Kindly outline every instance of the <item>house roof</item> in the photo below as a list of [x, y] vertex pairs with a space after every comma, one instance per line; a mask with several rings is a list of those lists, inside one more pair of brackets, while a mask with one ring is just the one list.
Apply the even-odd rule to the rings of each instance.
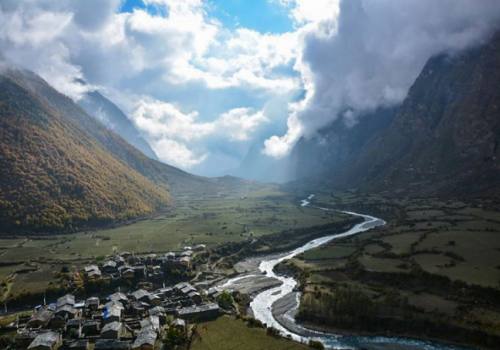
[[176, 289], [181, 290], [186, 287], [190, 287], [194, 289], [194, 288], [190, 283], [186, 282], [181, 282], [177, 284], [173, 287]]
[[100, 270], [92, 270], [86, 274], [90, 277], [98, 276], [101, 276], [102, 274]]
[[191, 250], [186, 250], [182, 252], [181, 252], [180, 256], [183, 257], [189, 257], [193, 255], [193, 251]]
[[189, 284], [189, 285], [184, 286], [181, 290], [182, 293], [185, 294], [189, 294], [191, 292], [196, 292], [196, 290], [193, 286]]
[[114, 307], [116, 307], [120, 309], [124, 310], [125, 308], [121, 302], [119, 301], [108, 301], [104, 306], [104, 308], [106, 308], [110, 309]]
[[141, 299], [145, 297], [149, 297], [150, 293], [145, 290], [141, 289], [139, 289], [132, 293], [132, 297], [137, 300]]
[[103, 319], [107, 319], [111, 317], [121, 317], [121, 315], [123, 308], [116, 304], [111, 304], [113, 305], [107, 306], [103, 309]]
[[75, 314], [76, 313], [76, 309], [71, 305], [65, 304], [61, 306], [58, 306], [55, 313], [57, 314], [62, 312], [66, 312], [71, 314]]
[[86, 306], [91, 305], [99, 305], [100, 301], [99, 298], [95, 297], [91, 297], [87, 299], [86, 298], [85, 304]]
[[188, 296], [192, 298], [193, 297], [197, 296], [201, 296], [198, 292], [194, 290], [194, 291], [189, 292], [188, 295]]
[[109, 300], [114, 301], [127, 301], [128, 299], [128, 298], [125, 294], [120, 292], [118, 292], [111, 294], [108, 298]]
[[141, 328], [150, 328], [157, 331], [160, 327], [159, 319], [158, 316], [150, 316], [140, 321]]
[[36, 337], [31, 343], [28, 347], [28, 349], [30, 349], [38, 347], [43, 346], [51, 348], [54, 345], [60, 340], [60, 336], [59, 333], [53, 332], [45, 332], [37, 335]]
[[192, 259], [188, 256], [184, 256], [180, 258], [179, 261], [180, 262], [185, 262], [189, 263], [191, 260]]
[[103, 266], [103, 267], [107, 267], [116, 268], [117, 263], [116, 262], [112, 260], [109, 260], [105, 262]]
[[107, 324], [103, 327], [101, 333], [103, 333], [109, 331], [113, 331], [120, 332], [120, 331], [122, 328], [122, 323], [120, 322], [115, 321]]
[[133, 348], [140, 347], [144, 345], [150, 345], [154, 346], [155, 343], [157, 338], [157, 334], [154, 330], [150, 329], [144, 329], [140, 331], [140, 332], [137, 336], [137, 337], [132, 346]]
[[153, 316], [164, 315], [165, 313], [165, 308], [161, 306], [157, 306], [149, 310], [149, 314]]
[[30, 322], [39, 321], [37, 322], [47, 323], [49, 322], [53, 315], [53, 312], [50, 311], [45, 309], [43, 309], [33, 314], [29, 321]]
[[99, 267], [96, 265], [87, 265], [89, 266], [85, 266], [84, 269], [85, 272], [88, 273], [92, 271], [99, 271]]
[[57, 307], [59, 307], [65, 305], [74, 305], [75, 303], [75, 297], [71, 294], [67, 294], [57, 299]]
[[189, 307], [185, 307], [178, 310], [178, 315], [180, 316], [190, 314], [200, 313], [208, 311], [214, 311], [219, 310], [219, 308], [218, 304], [214, 303], [208, 303], [210, 304], [205, 304], [197, 306]]
[[149, 306], [148, 304], [141, 302], [132, 302], [130, 306], [134, 309], [137, 310], [143, 310], [148, 306]]

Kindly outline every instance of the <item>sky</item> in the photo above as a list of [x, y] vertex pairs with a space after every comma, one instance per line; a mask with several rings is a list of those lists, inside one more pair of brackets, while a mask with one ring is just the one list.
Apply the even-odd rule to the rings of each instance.
[[431, 56], [442, 53], [453, 54], [482, 43], [496, 30], [500, 19], [500, 0], [159, 0], [0, 0], [0, 54], [3, 59], [35, 71], [57, 89], [77, 101], [88, 89], [98, 89], [123, 109], [162, 161], [198, 174], [216, 176], [234, 172], [246, 158], [266, 158], [267, 164], [286, 158], [300, 138], [312, 136], [320, 129], [340, 117], [348, 125], [354, 125], [361, 116], [378, 107], [400, 104], [424, 64]]

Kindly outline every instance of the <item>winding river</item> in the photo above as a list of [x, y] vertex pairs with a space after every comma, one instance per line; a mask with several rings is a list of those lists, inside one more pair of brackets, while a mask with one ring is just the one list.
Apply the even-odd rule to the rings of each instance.
[[[292, 251], [278, 256], [265, 257], [260, 261], [259, 268], [261, 273], [281, 281], [282, 285], [262, 291], [256, 295], [250, 304], [254, 317], [267, 325], [275, 328], [284, 336], [306, 343], [312, 339], [320, 341], [329, 349], [333, 349], [408, 350], [422, 349], [427, 350], [450, 350], [465, 349], [428, 341], [397, 337], [367, 336], [348, 336], [337, 334], [321, 332], [306, 328], [295, 321], [295, 317], [300, 301], [300, 293], [296, 291], [297, 281], [292, 277], [278, 275], [273, 271], [275, 266], [284, 261], [292, 258], [311, 249], [318, 247], [333, 240], [358, 234], [379, 226], [386, 225], [384, 220], [372, 216], [346, 211], [342, 212], [348, 214], [361, 217], [365, 220], [342, 233], [329, 235], [315, 239]], [[235, 282], [243, 278], [248, 278], [249, 274], [228, 280], [222, 287], [227, 288]], [[301, 206], [309, 206], [314, 194], [301, 201]], [[284, 312], [272, 312], [280, 305]], [[331, 210], [333, 209], [314, 207], [320, 210]]]

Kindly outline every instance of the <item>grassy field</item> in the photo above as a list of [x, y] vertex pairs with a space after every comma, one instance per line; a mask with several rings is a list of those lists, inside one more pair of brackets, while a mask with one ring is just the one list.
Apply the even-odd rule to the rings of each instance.
[[277, 338], [266, 334], [265, 330], [261, 328], [249, 328], [243, 321], [232, 318], [228, 316], [223, 316], [214, 321], [200, 324], [197, 327], [197, 334], [189, 350], [231, 350], [235, 349], [242, 350], [300, 350], [309, 349], [309, 347], [291, 341], [283, 338]]
[[[364, 320], [358, 320], [360, 324], [387, 326], [386, 322], [392, 319], [391, 329], [398, 329], [397, 324], [401, 325], [403, 332], [407, 331], [401, 320], [409, 320], [408, 328], [421, 335], [433, 336], [471, 342], [484, 345], [494, 337], [500, 337], [500, 203], [489, 200], [456, 201], [433, 199], [390, 199], [378, 196], [357, 196], [349, 193], [337, 195], [327, 194], [316, 194], [315, 200], [317, 205], [348, 209], [381, 217], [389, 223], [385, 226], [357, 236], [340, 240], [307, 252], [287, 264], [300, 275], [304, 292], [302, 307], [303, 315], [308, 322], [317, 317], [317, 323], [349, 328], [353, 319], [342, 319], [326, 312], [326, 304], [336, 308], [337, 315], [341, 312], [345, 313], [355, 307], [347, 302], [354, 300], [366, 300], [370, 305], [371, 314], [367, 311], [360, 312], [359, 317], [371, 316]], [[338, 292], [345, 300], [345, 306], [337, 296]], [[476, 331], [486, 332], [480, 336], [474, 335]], [[433, 328], [441, 330], [433, 335]], [[458, 339], [461, 335], [469, 339]], [[449, 325], [445, 330], [442, 324]]]
[[71, 234], [26, 238], [0, 239], [0, 282], [4, 282], [2, 295], [11, 297], [29, 291], [42, 291], [51, 283], [57, 283], [56, 276], [63, 266], [76, 268], [90, 261], [96, 261], [116, 251], [127, 251], [135, 253], [158, 253], [181, 249], [185, 246], [203, 243], [210, 247], [223, 243], [270, 235], [286, 230], [303, 228], [327, 224], [338, 219], [338, 215], [300, 206], [298, 198], [279, 190], [277, 186], [267, 185], [246, 193], [237, 195], [194, 199], [178, 202], [174, 210], [154, 218], [115, 228]]

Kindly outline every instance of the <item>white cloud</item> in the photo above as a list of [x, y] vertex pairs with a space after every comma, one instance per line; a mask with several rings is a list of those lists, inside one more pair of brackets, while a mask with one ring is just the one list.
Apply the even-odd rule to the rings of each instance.
[[160, 137], [177, 138], [184, 141], [190, 141], [202, 138], [214, 132], [214, 125], [210, 123], [197, 122], [198, 112], [184, 113], [180, 111], [177, 107], [172, 104], [160, 101], [153, 101], [141, 100], [133, 115], [136, 125], [153, 137]]
[[170, 139], [166, 138], [162, 138], [153, 142], [152, 145], [153, 150], [155, 151], [159, 158], [169, 164], [189, 169], [191, 167], [201, 163], [206, 159], [207, 154], [197, 155], [189, 149], [186, 145]]
[[302, 25], [309, 23], [317, 23], [334, 18], [337, 18], [339, 10], [339, 0], [313, 0], [315, 1], [307, 0], [278, 0], [281, 4], [290, 8], [290, 14], [297, 24]]
[[265, 114], [261, 111], [252, 114], [251, 108], [236, 108], [222, 114], [219, 119], [212, 123], [217, 131], [223, 135], [225, 134], [229, 135], [230, 139], [236, 141], [247, 141], [254, 132], [264, 123], [269, 121]]
[[[1, 0], [0, 5], [0, 50], [6, 59], [35, 71], [62, 92], [77, 100], [86, 88], [76, 81], [81, 79], [113, 91], [162, 159], [184, 167], [192, 167], [207, 161], [216, 150], [220, 159], [241, 159], [254, 140], [263, 138], [262, 131], [271, 124], [265, 136], [282, 130], [283, 115], [288, 112], [287, 131], [269, 138], [265, 143], [264, 153], [276, 157], [284, 157], [300, 137], [310, 135], [348, 110], [348, 121], [353, 124], [360, 113], [381, 105], [397, 103], [403, 99], [411, 83], [429, 55], [447, 50], [459, 50], [478, 41], [499, 21], [497, 0], [482, 0], [481, 5], [475, 0], [344, 0], [277, 0], [289, 10], [295, 29], [288, 33], [266, 34], [247, 28], [229, 29], [210, 16], [203, 0], [143, 0], [147, 7], [127, 13], [117, 13], [121, 0]], [[267, 106], [282, 110], [278, 113], [263, 113]], [[298, 102], [292, 100], [303, 91], [304, 98]], [[239, 154], [231, 154], [236, 147]]]
[[[154, 150], [161, 149], [158, 155], [162, 160], [185, 168], [190, 168], [205, 160], [210, 153], [206, 148], [207, 141], [216, 142], [247, 142], [251, 137], [268, 119], [261, 110], [256, 112], [249, 108], [236, 108], [223, 113], [213, 121], [207, 122], [198, 121], [199, 113], [196, 111], [185, 113], [172, 104], [156, 100], [142, 99], [138, 103], [133, 115], [133, 119], [137, 127], [146, 134], [151, 141]], [[176, 150], [177, 158], [167, 154], [168, 146]]]
[[[302, 136], [309, 137], [322, 127], [343, 116], [348, 109], [348, 123], [352, 124], [358, 116], [381, 106], [393, 105], [402, 101], [425, 63], [431, 56], [445, 52], [456, 52], [478, 44], [500, 25], [500, 3], [496, 0], [483, 0], [480, 5], [476, 0], [410, 0], [404, 1], [382, 0], [345, 0], [341, 2], [338, 18], [330, 18], [331, 26], [324, 22], [316, 27], [311, 26], [304, 30], [301, 52], [295, 67], [300, 71], [306, 91], [305, 98], [299, 103], [291, 105], [287, 132], [281, 136], [274, 136], [265, 142], [264, 153], [277, 157], [285, 157]], [[325, 26], [336, 29], [332, 31], [322, 31]]]

